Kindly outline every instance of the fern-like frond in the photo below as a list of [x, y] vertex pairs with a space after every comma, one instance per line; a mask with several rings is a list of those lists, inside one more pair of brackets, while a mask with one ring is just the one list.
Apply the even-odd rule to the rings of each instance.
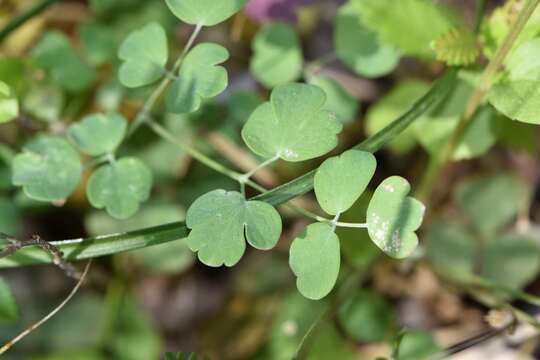
[[432, 42], [431, 47], [435, 51], [437, 60], [445, 62], [448, 65], [469, 65], [475, 62], [478, 57], [480, 52], [479, 45], [474, 34], [467, 30], [454, 28], [449, 31]]

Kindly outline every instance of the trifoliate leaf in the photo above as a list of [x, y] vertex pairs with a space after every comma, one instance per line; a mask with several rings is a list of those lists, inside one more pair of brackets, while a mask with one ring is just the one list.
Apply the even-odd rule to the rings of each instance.
[[329, 77], [317, 76], [309, 76], [308, 82], [321, 88], [325, 92], [327, 99], [323, 109], [335, 114], [338, 120], [343, 124], [347, 124], [353, 122], [358, 111], [359, 105], [359, 101], [346, 91], [339, 82]]
[[86, 116], [81, 121], [70, 126], [68, 130], [68, 136], [73, 143], [82, 151], [93, 156], [97, 156], [114, 152], [123, 139], [127, 127], [127, 123], [125, 119], [121, 114], [114, 113], [108, 114], [95, 114]]
[[325, 154], [337, 145], [337, 135], [343, 127], [329, 112], [322, 110], [325, 103], [325, 94], [320, 88], [310, 85], [294, 83], [277, 86], [271, 93], [270, 101], [259, 106], [252, 114], [242, 130], [242, 136], [245, 142], [252, 151], [265, 158], [277, 156], [283, 160], [295, 162], [314, 158]]
[[540, 124], [540, 81], [534, 80], [518, 80], [514, 81], [503, 81], [492, 86], [488, 94], [488, 101], [500, 112], [511, 119], [527, 123], [536, 124]]
[[[369, 109], [366, 115], [366, 132], [370, 137], [388, 125], [398, 117], [411, 108], [413, 104], [429, 90], [429, 85], [423, 82], [415, 80], [406, 80], [399, 83], [373, 105]], [[415, 146], [416, 142], [413, 126], [405, 130], [393, 141], [388, 145], [391, 150], [401, 154], [409, 151]]]
[[501, 175], [485, 176], [477, 179], [473, 179], [465, 181], [458, 186], [456, 194], [456, 200], [461, 209], [477, 230], [486, 236], [492, 236], [508, 223], [517, 214], [521, 202], [525, 195], [525, 190], [523, 185], [518, 178], [508, 175]]
[[95, 208], [104, 208], [112, 217], [120, 219], [126, 219], [135, 214], [139, 207], [141, 202], [146, 201], [149, 197], [152, 184], [152, 174], [145, 164], [135, 158], [123, 158], [110, 164], [102, 166], [95, 171], [89, 179], [87, 186], [87, 195], [90, 202]]
[[465, 29], [458, 29], [454, 28], [439, 37], [432, 43], [432, 47], [435, 52], [437, 60], [445, 62], [449, 66], [469, 65], [475, 62], [479, 54], [479, 50], [478, 43], [474, 35], [469, 31]]
[[243, 8], [247, 0], [170, 0], [165, 0], [168, 6], [175, 16], [184, 22], [194, 25], [207, 26], [212, 26], [224, 21]]
[[468, 233], [463, 226], [439, 220], [432, 225], [426, 240], [427, 245], [426, 250], [427, 259], [438, 272], [447, 277], [459, 281], [469, 281], [476, 276], [480, 276], [499, 285], [519, 289], [535, 278], [540, 268], [540, 253], [537, 243], [527, 234], [510, 233], [497, 236], [492, 235], [482, 239], [475, 238], [472, 234]]
[[18, 116], [19, 112], [19, 105], [17, 99], [12, 91], [8, 85], [1, 81], [0, 82], [0, 123], [4, 123], [10, 121], [14, 119]]
[[449, 9], [442, 8], [431, 1], [421, 0], [354, 0], [354, 4], [362, 15], [363, 20], [367, 27], [376, 32], [383, 43], [395, 46], [405, 54], [425, 58], [432, 58], [434, 54], [430, 47], [431, 42], [452, 28], [454, 24], [447, 14]]
[[349, 209], [365, 190], [375, 171], [376, 165], [376, 160], [372, 153], [356, 150], [349, 150], [338, 156], [329, 158], [324, 161], [317, 170], [314, 179], [314, 188], [317, 200], [323, 210], [329, 214], [334, 215], [342, 213]]
[[315, 223], [310, 225], [293, 241], [290, 251], [290, 256], [289, 260], [290, 266], [297, 279], [296, 284], [299, 291], [302, 295], [310, 299], [315, 300], [321, 299], [331, 291], [337, 279], [340, 267], [340, 249], [339, 240], [337, 236], [330, 225], [325, 223]]
[[82, 165], [79, 155], [67, 140], [55, 137], [43, 136], [25, 146], [24, 151], [16, 156], [13, 161], [13, 176], [12, 180], [14, 185], [22, 186], [26, 195], [32, 199], [44, 201], [56, 201], [65, 199], [74, 191], [80, 181], [82, 170]]
[[226, 69], [218, 65], [228, 59], [229, 55], [228, 51], [223, 47], [219, 45], [211, 43], [202, 43], [193, 48], [186, 56], [179, 71], [179, 76], [173, 83], [167, 97], [167, 111], [174, 113], [186, 113], [193, 112], [199, 109], [203, 100], [214, 97], [222, 92], [226, 88], [228, 80], [228, 75]]
[[118, 53], [119, 58], [124, 61], [119, 70], [119, 80], [124, 86], [132, 88], [138, 87], [150, 84], [158, 80], [166, 71], [165, 67], [168, 57], [168, 50], [166, 34], [162, 26], [156, 23], [150, 23], [144, 27], [131, 33], [123, 42], [120, 47]]
[[410, 185], [404, 178], [397, 176], [392, 176], [383, 181], [376, 189], [368, 207], [367, 217], [368, 233], [376, 245], [388, 255], [395, 258], [404, 258], [410, 255], [414, 250], [418, 243], [418, 239], [414, 231], [418, 229], [422, 222], [425, 209], [424, 205], [416, 199], [407, 196], [410, 190]]
[[9, 286], [6, 281], [2, 278], [0, 278], [0, 323], [6, 323], [13, 322], [17, 320], [19, 316], [19, 311], [13, 295]]
[[364, 25], [364, 24], [359, 10], [352, 0], [340, 8], [337, 15], [336, 20], [334, 39], [337, 56], [360, 75], [368, 77], [376, 77], [388, 74], [397, 66], [400, 57], [398, 51], [393, 47], [380, 43], [378, 35]]
[[283, 23], [274, 23], [266, 26], [261, 29], [254, 38], [252, 43], [253, 53], [250, 62], [250, 70], [254, 77], [265, 86], [269, 88], [285, 83], [294, 81], [301, 75], [303, 59], [300, 45], [300, 41], [297, 34], [291, 26]]
[[240, 193], [232, 191], [214, 190], [198, 198], [187, 211], [186, 226], [191, 229], [187, 242], [191, 250], [197, 252], [199, 260], [209, 266], [217, 267], [223, 265], [232, 266], [239, 261], [245, 250], [245, 241], [257, 249], [266, 250], [273, 248], [279, 240], [282, 226], [279, 214], [272, 206], [264, 202], [256, 201], [247, 201]]
[[109, 26], [96, 22], [90, 22], [79, 25], [79, 37], [85, 49], [86, 57], [91, 64], [100, 65], [111, 61], [115, 58], [118, 45], [117, 44], [116, 36], [111, 36], [111, 29]]
[[350, 297], [340, 307], [338, 313], [338, 318], [339, 322], [346, 332], [358, 341], [373, 342], [384, 341], [390, 334], [395, 321], [395, 317], [392, 306], [383, 298], [369, 291], [360, 289], [354, 295]]
[[62, 88], [70, 92], [80, 92], [89, 88], [95, 80], [96, 76], [95, 70], [82, 61], [71, 45], [69, 39], [62, 33], [55, 31], [48, 31], [32, 51], [32, 56], [40, 67], [45, 69], [50, 75], [53, 81]]

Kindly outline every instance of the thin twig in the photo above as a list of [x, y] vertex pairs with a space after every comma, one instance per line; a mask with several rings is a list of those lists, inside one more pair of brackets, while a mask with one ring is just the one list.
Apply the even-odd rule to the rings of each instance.
[[0, 232], [0, 238], [11, 243], [0, 251], [0, 259], [14, 254], [19, 250], [25, 247], [33, 246], [37, 246], [39, 247], [52, 256], [53, 263], [65, 272], [67, 276], [77, 279], [80, 279], [81, 275], [72, 264], [64, 260], [63, 253], [59, 248], [44, 240], [38, 235], [33, 235], [28, 239], [21, 240], [9, 235]]
[[84, 271], [82, 275], [75, 286], [67, 297], [55, 308], [48, 314], [40, 320], [27, 328], [22, 332], [11, 340], [4, 344], [0, 349], [0, 355], [4, 354], [4, 353], [10, 349], [18, 342], [47, 321], [51, 318], [63, 308], [73, 297], [77, 292], [81, 286], [85, 279], [90, 267], [92, 260], [90, 259], [86, 265]]

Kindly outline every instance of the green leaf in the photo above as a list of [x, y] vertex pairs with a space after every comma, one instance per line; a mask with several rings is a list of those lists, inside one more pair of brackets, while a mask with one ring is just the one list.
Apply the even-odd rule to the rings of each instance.
[[364, 25], [361, 14], [354, 1], [350, 1], [338, 9], [339, 10], [336, 18], [334, 40], [337, 56], [360, 75], [368, 77], [376, 77], [385, 75], [393, 71], [399, 61], [399, 52], [393, 47], [380, 43], [378, 35]]
[[494, 283], [508, 286], [514, 288], [521, 288], [535, 279], [540, 269], [540, 253], [537, 241], [523, 234], [511, 233], [487, 240], [482, 252], [481, 269], [481, 275]]
[[113, 153], [115, 149], [119, 146], [123, 139], [127, 128], [127, 123], [124, 117], [117, 113], [103, 114], [99, 113], [86, 116], [79, 122], [72, 125], [68, 128], [68, 136], [73, 143], [83, 152], [93, 156], [97, 156], [109, 153]]
[[166, 0], [167, 4], [174, 15], [184, 22], [189, 24], [203, 26], [212, 26], [224, 21], [243, 8], [247, 1], [248, 0], [221, 0], [217, 1], [213, 0]]
[[124, 61], [119, 70], [119, 79], [121, 83], [127, 87], [134, 88], [150, 84], [156, 81], [164, 75], [166, 71], [165, 66], [168, 59], [168, 50], [166, 34], [162, 26], [156, 23], [151, 23], [138, 30], [134, 31], [124, 40], [119, 49], [118, 54], [119, 58]]
[[96, 77], [95, 70], [81, 60], [79, 56], [72, 47], [67, 36], [60, 32], [54, 31], [49, 31], [43, 37], [33, 50], [32, 55], [38, 65], [45, 69], [50, 75], [55, 83], [68, 92], [78, 93], [87, 89], [91, 86]]
[[101, 65], [111, 61], [115, 58], [118, 45], [117, 44], [116, 36], [111, 36], [111, 28], [100, 23], [94, 22], [89, 22], [80, 25], [79, 30], [79, 36], [84, 47], [87, 59], [94, 65]]
[[520, 205], [525, 196], [525, 191], [524, 186], [519, 179], [511, 175], [499, 174], [501, 175], [484, 176], [479, 178], [466, 180], [459, 185], [456, 192], [456, 199], [459, 206], [468, 219], [478, 231], [487, 236], [493, 235], [510, 221], [517, 214]]
[[362, 194], [369, 183], [375, 172], [376, 166], [376, 159], [371, 153], [357, 150], [349, 150], [338, 156], [329, 158], [324, 161], [317, 170], [314, 180], [314, 188], [317, 200], [323, 210], [329, 214], [334, 215], [347, 211]]
[[303, 63], [303, 57], [298, 36], [292, 26], [282, 23], [275, 23], [267, 25], [260, 30], [254, 38], [252, 44], [253, 54], [250, 60], [250, 70], [254, 77], [266, 87], [268, 88], [294, 81], [301, 75]]
[[402, 360], [427, 360], [431, 358], [439, 352], [443, 351], [443, 348], [438, 344], [430, 333], [426, 331], [415, 330], [409, 331], [404, 334], [399, 346], [397, 359]]
[[452, 28], [454, 24], [448, 15], [449, 9], [436, 5], [433, 1], [419, 0], [354, 0], [354, 3], [361, 14], [366, 25], [377, 33], [383, 43], [395, 46], [405, 54], [425, 58], [432, 58], [434, 54], [430, 47], [431, 42]]
[[498, 236], [493, 235], [483, 239], [476, 238], [467, 232], [463, 226], [439, 220], [431, 227], [426, 240], [427, 246], [426, 251], [428, 260], [436, 270], [448, 278], [459, 281], [467, 282], [474, 279], [476, 275], [502, 286], [518, 289], [523, 287], [536, 277], [540, 268], [540, 252], [536, 241], [528, 234], [509, 233]]
[[214, 190], [200, 197], [192, 204], [187, 213], [186, 224], [192, 230], [188, 237], [188, 244], [192, 251], [198, 252], [198, 257], [200, 261], [209, 266], [217, 267], [223, 265], [232, 266], [239, 261], [245, 250], [245, 240], [256, 249], [267, 250], [273, 248], [279, 239], [281, 232], [281, 219], [277, 211], [269, 204], [257, 201], [247, 201], [240, 193], [232, 191]]
[[13, 174], [12, 181], [14, 185], [23, 186], [24, 191], [27, 196], [33, 199], [43, 201], [56, 201], [63, 200], [69, 196], [75, 189], [79, 183], [82, 171], [82, 165], [79, 155], [67, 141], [60, 138], [48, 136], [42, 136], [25, 146], [24, 151], [16, 156], [13, 161]]
[[346, 91], [339, 82], [329, 77], [319, 76], [308, 76], [308, 82], [319, 87], [325, 92], [327, 99], [323, 109], [335, 114], [338, 120], [343, 124], [347, 124], [354, 121], [359, 107], [359, 101]]
[[18, 116], [19, 112], [19, 105], [17, 99], [15, 95], [7, 84], [1, 81], [0, 82], [0, 124], [10, 121], [14, 119]]
[[90, 202], [95, 208], [106, 208], [107, 212], [112, 216], [119, 219], [127, 219], [136, 213], [139, 207], [140, 203], [146, 201], [150, 194], [152, 183], [152, 174], [145, 164], [136, 158], [123, 158], [108, 165], [102, 166], [95, 171], [89, 179], [87, 187], [87, 195]]
[[19, 210], [17, 206], [14, 201], [10, 198], [0, 195], [0, 232], [8, 234], [19, 234], [21, 229], [21, 224]]
[[506, 70], [508, 73], [508, 78], [513, 81], [522, 80], [540, 80], [540, 61], [538, 61], [540, 54], [540, 38], [536, 38], [522, 44], [510, 53], [505, 60]]
[[425, 240], [426, 246], [426, 256], [428, 260], [437, 271], [452, 279], [459, 281], [465, 281], [469, 279], [474, 271], [475, 250], [477, 245], [476, 240], [467, 230], [463, 225], [444, 219], [439, 219], [430, 226]]
[[320, 299], [327, 295], [333, 288], [337, 279], [340, 267], [340, 249], [339, 240], [337, 236], [330, 225], [325, 223], [315, 223], [310, 225], [293, 241], [290, 251], [290, 256], [289, 261], [291, 269], [297, 278], [296, 285], [301, 294], [309, 299], [316, 300]]
[[475, 62], [479, 55], [479, 49], [477, 40], [474, 34], [465, 29], [458, 29], [454, 28], [449, 31], [438, 38], [432, 43], [432, 47], [436, 54], [437, 60], [445, 62], [449, 66], [469, 65]]
[[404, 178], [397, 176], [392, 176], [383, 181], [376, 189], [368, 207], [367, 217], [368, 231], [369, 235], [376, 245], [388, 255], [395, 258], [404, 258], [410, 255], [415, 249], [418, 243], [418, 239], [414, 231], [418, 229], [422, 223], [425, 207], [422, 203], [415, 199], [407, 196], [410, 190], [410, 185]]
[[17, 304], [9, 286], [7, 282], [2, 278], [0, 278], [0, 323], [8, 323], [13, 322], [17, 320], [19, 316], [19, 312]]
[[369, 291], [360, 289], [350, 297], [340, 307], [338, 311], [338, 319], [344, 330], [356, 340], [368, 342], [375, 342], [382, 341], [389, 336], [395, 321], [393, 310], [391, 305], [382, 298]]
[[278, 157], [287, 161], [297, 162], [317, 157], [323, 155], [334, 148], [337, 144], [337, 134], [342, 130], [342, 125], [326, 111], [322, 110], [325, 103], [325, 94], [321, 89], [315, 86], [297, 83], [276, 86], [271, 94], [270, 101], [259, 106], [252, 114], [242, 130], [242, 136], [245, 142], [252, 151], [265, 158]]
[[[366, 131], [368, 135], [372, 136], [387, 126], [397, 117], [408, 109], [429, 90], [428, 84], [417, 80], [406, 80], [400, 82], [374, 104], [369, 109], [366, 115]], [[414, 134], [414, 130], [412, 127], [400, 133], [398, 137], [389, 144], [389, 148], [398, 153], [402, 153], [407, 152], [415, 146], [416, 142]]]
[[228, 75], [225, 68], [217, 65], [222, 63], [229, 58], [229, 54], [227, 50], [220, 45], [209, 43], [201, 43], [192, 49], [186, 56], [179, 71], [178, 77], [173, 83], [167, 97], [167, 111], [174, 113], [186, 113], [193, 112], [199, 109], [203, 100], [214, 97], [221, 93], [226, 88], [228, 80]]
[[65, 104], [65, 97], [63, 93], [59, 88], [59, 87], [47, 84], [37, 86], [33, 86], [24, 97], [22, 106], [25, 112], [42, 121], [51, 123], [59, 121]]
[[500, 112], [511, 119], [527, 123], [536, 124], [540, 124], [540, 81], [534, 80], [517, 80], [513, 81], [503, 81], [492, 86], [488, 94], [488, 101]]

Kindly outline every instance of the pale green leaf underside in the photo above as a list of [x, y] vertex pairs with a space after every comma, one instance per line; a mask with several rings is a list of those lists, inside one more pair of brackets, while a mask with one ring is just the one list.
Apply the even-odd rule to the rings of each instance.
[[340, 267], [340, 250], [339, 239], [329, 224], [321, 223], [315, 223], [310, 225], [294, 240], [290, 249], [290, 256], [289, 260], [290, 266], [297, 279], [296, 285], [301, 294], [310, 299], [317, 300], [322, 298], [328, 294], [334, 286], [338, 276]]
[[239, 261], [245, 250], [245, 241], [257, 249], [266, 250], [273, 248], [279, 239], [282, 227], [281, 219], [277, 211], [269, 204], [258, 201], [247, 201], [240, 193], [232, 191], [215, 190], [201, 196], [192, 204], [187, 213], [186, 224], [191, 230], [187, 240], [189, 246], [191, 250], [198, 253], [199, 260], [206, 265], [217, 267], [223, 265], [232, 266]]
[[390, 73], [398, 64], [400, 55], [396, 49], [390, 46], [380, 43], [378, 36], [375, 32], [369, 29], [363, 24], [360, 12], [354, 4], [350, 2], [340, 8], [337, 15], [334, 39], [337, 55], [341, 59], [356, 72], [362, 76], [371, 77], [378, 77]]
[[352, 0], [354, 4], [362, 15], [365, 24], [379, 35], [382, 42], [396, 47], [405, 54], [427, 58], [432, 58], [434, 54], [430, 47], [431, 42], [452, 28], [454, 24], [447, 15], [449, 9], [445, 9], [430, 1], [422, 0]]
[[168, 57], [168, 47], [166, 34], [162, 26], [156, 23], [150, 23], [142, 28], [131, 33], [120, 46], [118, 54], [119, 58], [124, 61], [119, 70], [119, 78], [121, 83], [127, 87], [133, 88], [150, 84], [158, 80], [166, 71], [165, 67]]
[[10, 121], [14, 119], [18, 116], [19, 112], [19, 105], [14, 93], [12, 91], [8, 85], [1, 81], [0, 82], [0, 123], [4, 123]]
[[367, 215], [368, 233], [376, 245], [388, 255], [395, 258], [403, 258], [409, 256], [414, 250], [418, 243], [418, 239], [414, 231], [418, 229], [422, 222], [425, 209], [425, 206], [417, 200], [407, 196], [410, 190], [410, 185], [406, 180], [398, 176], [392, 176], [383, 181], [376, 189], [368, 207]]
[[275, 23], [266, 26], [261, 29], [254, 38], [252, 45], [253, 50], [253, 54], [250, 60], [250, 70], [254, 77], [266, 87], [271, 88], [281, 84], [294, 81], [301, 75], [303, 59], [299, 38], [293, 27], [287, 24], [279, 23]]
[[108, 213], [113, 217], [119, 219], [125, 219], [135, 214], [139, 208], [141, 202], [146, 201], [149, 197], [152, 184], [152, 174], [145, 164], [135, 158], [123, 158], [110, 164], [102, 166], [95, 171], [91, 176], [88, 182], [87, 189], [87, 195], [90, 202], [95, 208], [105, 208]]
[[540, 80], [516, 80], [514, 81], [504, 81], [493, 86], [488, 93], [489, 102], [500, 112], [511, 119], [532, 124], [540, 124]]
[[99, 113], [86, 116], [81, 121], [70, 126], [67, 133], [70, 140], [82, 151], [89, 155], [96, 156], [114, 152], [122, 141], [127, 128], [127, 123], [125, 119], [122, 115], [116, 113], [104, 114]]
[[175, 16], [184, 22], [194, 25], [208, 26], [212, 26], [224, 21], [240, 10], [246, 4], [247, 0], [165, 0], [168, 6]]
[[82, 170], [82, 165], [78, 154], [66, 140], [56, 137], [42, 136], [25, 147], [24, 151], [16, 156], [13, 161], [13, 176], [12, 180], [14, 185], [23, 186], [24, 193], [33, 199], [43, 201], [56, 201], [65, 199], [74, 191], [80, 181]]
[[309, 76], [308, 82], [321, 88], [325, 93], [327, 98], [323, 109], [333, 113], [342, 124], [347, 124], [353, 122], [358, 111], [359, 105], [359, 101], [350, 94], [347, 91], [339, 82], [329, 77], [317, 76]]
[[186, 113], [193, 112], [199, 109], [204, 99], [208, 99], [218, 95], [226, 88], [228, 80], [228, 75], [225, 68], [217, 65], [227, 60], [229, 56], [228, 51], [223, 47], [219, 45], [211, 43], [201, 43], [192, 49], [186, 56], [179, 71], [178, 77], [173, 83], [167, 97], [167, 111], [174, 113]]
[[314, 188], [317, 200], [323, 210], [329, 214], [334, 215], [344, 212], [349, 209], [365, 190], [375, 171], [376, 165], [376, 160], [372, 153], [356, 150], [349, 150], [338, 156], [332, 157], [324, 161], [317, 170], [314, 179]]
[[329, 112], [322, 110], [325, 103], [325, 94], [319, 87], [315, 86], [297, 83], [276, 86], [273, 90], [269, 101], [259, 106], [248, 119], [242, 131], [242, 137], [249, 148], [257, 154], [265, 158], [271, 158], [276, 156], [284, 160], [293, 162], [306, 160], [323, 155], [334, 148], [337, 144], [337, 135], [343, 127]]

